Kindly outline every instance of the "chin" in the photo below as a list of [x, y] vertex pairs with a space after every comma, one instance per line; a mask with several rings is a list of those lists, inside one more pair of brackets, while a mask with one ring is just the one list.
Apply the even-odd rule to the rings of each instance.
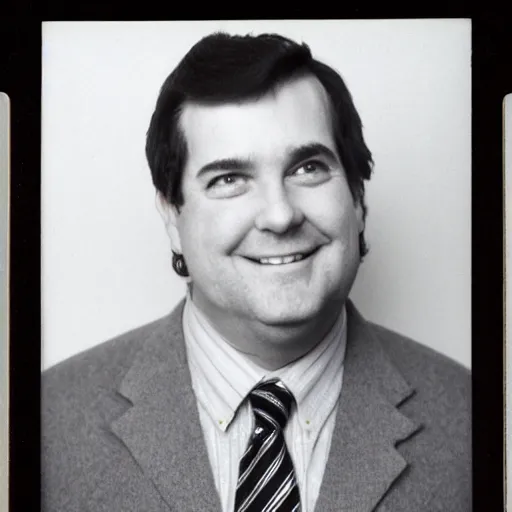
[[287, 303], [286, 307], [282, 307], [282, 304], [274, 304], [269, 307], [257, 309], [256, 316], [260, 322], [266, 325], [277, 327], [282, 326], [297, 327], [316, 319], [321, 315], [323, 308], [321, 304], [303, 304], [299, 305], [291, 303]]

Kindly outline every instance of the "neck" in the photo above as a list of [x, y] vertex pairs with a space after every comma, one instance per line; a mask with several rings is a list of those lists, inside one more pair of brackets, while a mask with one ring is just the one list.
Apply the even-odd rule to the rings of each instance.
[[269, 371], [277, 370], [299, 359], [315, 348], [325, 337], [333, 327], [339, 316], [343, 303], [334, 302], [321, 313], [313, 319], [302, 323], [282, 325], [268, 325], [252, 320], [241, 319], [237, 322], [231, 317], [227, 318], [223, 315], [215, 314], [194, 300], [194, 304], [218, 333], [234, 348], [257, 365]]

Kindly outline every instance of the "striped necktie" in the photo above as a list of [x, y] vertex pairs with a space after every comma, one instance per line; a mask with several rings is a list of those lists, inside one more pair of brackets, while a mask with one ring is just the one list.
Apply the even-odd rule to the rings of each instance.
[[235, 499], [235, 512], [297, 512], [301, 511], [300, 496], [292, 461], [286, 446], [283, 431], [288, 420], [293, 400], [293, 396], [279, 380], [273, 380], [262, 383], [252, 390], [248, 397], [253, 410], [255, 421], [254, 429], [247, 449], [241, 459], [239, 469], [239, 475]]

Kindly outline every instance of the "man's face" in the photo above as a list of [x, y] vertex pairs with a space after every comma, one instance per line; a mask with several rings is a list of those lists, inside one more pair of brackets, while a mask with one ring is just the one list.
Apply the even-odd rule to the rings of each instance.
[[275, 325], [297, 325], [323, 314], [334, 299], [340, 303], [347, 298], [359, 265], [359, 233], [363, 230], [362, 210], [353, 200], [334, 142], [327, 95], [316, 78], [308, 76], [293, 80], [258, 100], [217, 105], [187, 104], [182, 113], [181, 124], [188, 146], [188, 159], [182, 182], [184, 205], [172, 215], [171, 236], [175, 250], [183, 254], [191, 277], [193, 301], [211, 318], [236, 323]]

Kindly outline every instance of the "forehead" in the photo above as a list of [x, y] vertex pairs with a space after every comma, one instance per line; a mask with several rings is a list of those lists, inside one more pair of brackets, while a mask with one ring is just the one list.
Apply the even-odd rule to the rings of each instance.
[[334, 140], [332, 134], [330, 105], [327, 93], [316, 77], [308, 75], [288, 81], [260, 98], [253, 100], [212, 105], [195, 103], [188, 103], [184, 106], [180, 121], [187, 142], [188, 154], [188, 163], [193, 166], [202, 166], [210, 160], [238, 156], [249, 156], [256, 159], [275, 158], [298, 146], [313, 143], [322, 143], [334, 151]]

